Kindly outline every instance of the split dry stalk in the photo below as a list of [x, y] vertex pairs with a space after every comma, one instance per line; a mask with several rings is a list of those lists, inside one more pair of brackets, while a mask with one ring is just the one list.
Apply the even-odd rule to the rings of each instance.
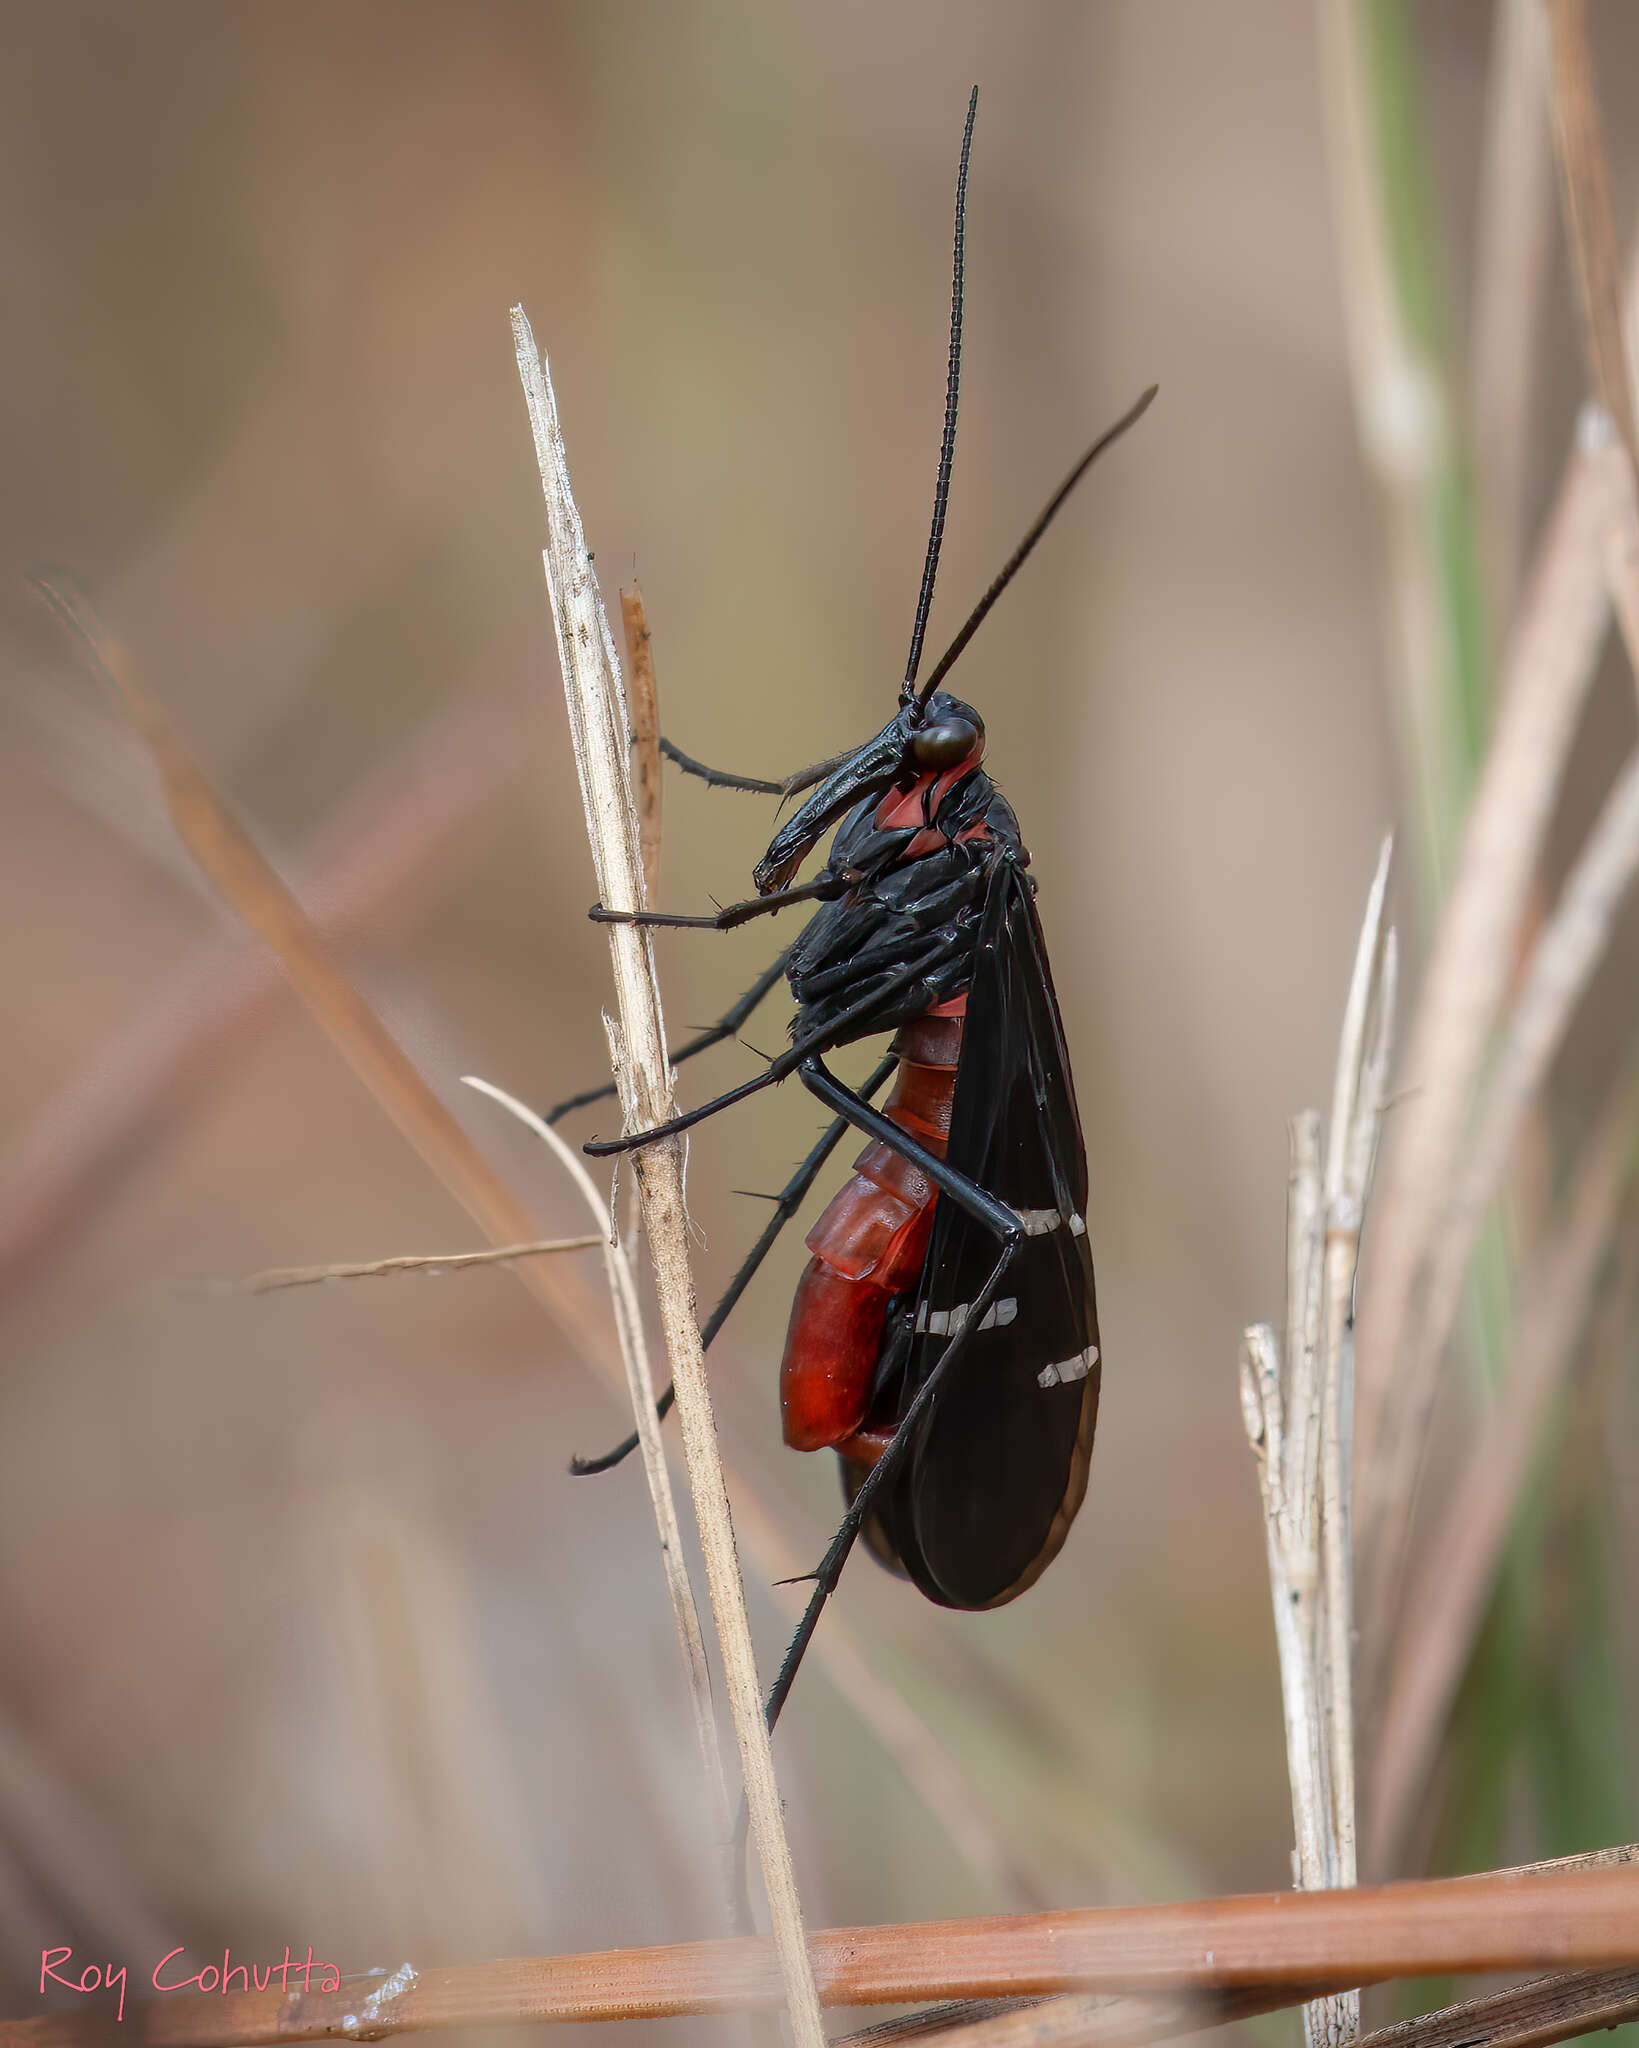
[[[733, 1818], [713, 1705], [710, 1672], [696, 1603], [684, 1558], [676, 1506], [662, 1443], [646, 1337], [629, 1252], [621, 1239], [606, 1228], [597, 1240], [603, 1247], [605, 1272], [678, 1639], [718, 1846], [729, 1925], [735, 1925], [738, 1889], [733, 1857]], [[477, 1076], [466, 1076], [465, 1082], [498, 1103], [544, 1142], [570, 1176], [590, 1213], [604, 1224], [608, 1208], [580, 1158], [548, 1123], [510, 1094]]]
[[[798, 2048], [823, 2048], [824, 2034], [774, 1774], [694, 1303], [680, 1143], [674, 1138], [641, 1149], [635, 1162], [674, 1383], [688, 1471], [740, 1755], [752, 1833], [767, 1894], [776, 1953]], [[518, 365], [528, 403], [547, 508], [548, 541], [544, 562], [600, 899], [611, 910], [630, 912], [642, 907], [639, 837], [628, 772], [629, 723], [615, 650], [570, 484], [567, 460], [549, 375], [521, 306], [512, 313]], [[672, 1112], [674, 1091], [648, 934], [628, 923], [608, 927], [619, 1014], [616, 1071], [626, 1130], [664, 1121]]]
[[[1288, 1217], [1287, 1335], [1284, 1350], [1268, 1325], [1253, 1326], [1242, 1341], [1241, 1388], [1246, 1429], [1258, 1462], [1281, 1679], [1295, 1833], [1294, 1882], [1303, 1890], [1351, 1886], [1356, 1880], [1352, 1664], [1353, 1590], [1350, 1526], [1353, 1360], [1350, 1308], [1364, 1207], [1379, 1133], [1392, 1032], [1396, 971], [1396, 935], [1383, 922], [1391, 849], [1385, 841], [1368, 899], [1343, 1023], [1323, 1170], [1318, 1113], [1306, 1112], [1293, 1120]], [[1304, 2016], [1308, 2048], [1344, 2048], [1359, 2032], [1359, 1998], [1352, 1993], [1310, 2004]]]

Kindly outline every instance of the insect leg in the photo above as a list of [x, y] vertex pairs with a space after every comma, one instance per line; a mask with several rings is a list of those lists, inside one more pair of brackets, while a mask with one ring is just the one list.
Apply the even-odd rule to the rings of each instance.
[[[803, 1200], [849, 1126], [846, 1118], [835, 1117], [778, 1197], [772, 1216], [701, 1329], [703, 1348], [711, 1344], [785, 1226]], [[570, 1471], [578, 1477], [606, 1471], [627, 1457], [639, 1442], [635, 1432], [609, 1452], [595, 1459], [571, 1458]], [[898, 1062], [891, 1055], [880, 1063], [858, 1090], [863, 1100], [878, 1092], [896, 1069]], [[673, 1404], [674, 1388], [669, 1384], [656, 1401], [657, 1416], [663, 1419]]]
[[608, 924], [629, 924], [652, 928], [732, 929], [759, 916], [773, 914], [793, 903], [830, 899], [843, 895], [852, 884], [847, 876], [825, 872], [811, 881], [732, 904], [712, 914], [683, 914], [646, 911], [615, 911], [595, 903], [587, 913], [593, 922]]
[[716, 770], [686, 754], [662, 734], [659, 740], [660, 752], [688, 774], [694, 776], [712, 786], [770, 795], [783, 795], [786, 791], [784, 782], [740, 776]]
[[783, 779], [775, 781], [741, 776], [716, 770], [686, 754], [666, 737], [660, 736], [659, 745], [662, 754], [688, 773], [714, 786], [787, 798], [819, 782], [850, 758], [849, 750], [828, 758]]
[[[691, 1111], [685, 1112], [659, 1125], [614, 1139], [589, 1141], [581, 1148], [587, 1155], [599, 1157], [630, 1151], [650, 1142], [676, 1134], [769, 1085], [776, 1084], [827, 1049], [878, 1028], [870, 1021], [889, 999], [933, 971], [963, 941], [938, 932], [902, 966], [870, 983], [856, 1000], [830, 1020], [822, 1030], [796, 1040], [772, 1060], [762, 1074]], [[895, 1133], [890, 1141], [903, 1150], [907, 1140], [898, 1126], [888, 1124], [820, 1068], [825, 1083], [836, 1092], [835, 1098], [816, 1085], [815, 1091], [850, 1122], [859, 1123], [858, 1110], [873, 1121], [858, 1126], [878, 1136], [880, 1126]], [[935, 1162], [934, 1184], [944, 1186], [942, 1162]]]
[[[792, 948], [787, 947], [774, 960], [751, 987], [743, 993], [716, 1023], [679, 1047], [668, 1051], [668, 1060], [674, 1066], [736, 1034], [783, 975]], [[551, 1125], [571, 1111], [616, 1094], [616, 1084], [612, 1081], [562, 1101], [546, 1113], [544, 1120]]]

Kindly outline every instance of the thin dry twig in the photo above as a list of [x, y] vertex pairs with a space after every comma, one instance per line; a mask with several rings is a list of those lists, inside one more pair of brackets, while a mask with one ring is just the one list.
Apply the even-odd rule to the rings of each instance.
[[[824, 2034], [773, 1768], [693, 1296], [680, 1145], [674, 1138], [640, 1149], [635, 1162], [673, 1378], [689, 1476], [740, 1754], [752, 1834], [761, 1865], [784, 1992], [799, 2048], [823, 2048]], [[520, 377], [527, 397], [547, 509], [548, 541], [544, 561], [600, 898], [610, 909], [631, 912], [642, 905], [638, 834], [627, 770], [629, 725], [614, 646], [570, 485], [567, 460], [549, 375], [521, 306], [512, 315]], [[608, 927], [619, 1014], [616, 1072], [627, 1130], [662, 1121], [672, 1112], [673, 1090], [651, 948], [643, 931], [628, 923]]]
[[[735, 1925], [738, 1892], [733, 1865], [733, 1818], [712, 1700], [711, 1680], [697, 1606], [684, 1559], [676, 1507], [660, 1435], [652, 1371], [630, 1256], [619, 1239], [605, 1231], [596, 1241], [603, 1245], [606, 1275], [682, 1658], [696, 1733], [714, 1819], [730, 1926]], [[604, 1202], [583, 1163], [557, 1131], [510, 1094], [476, 1076], [466, 1076], [465, 1082], [502, 1106], [544, 1142], [567, 1171], [592, 1214], [602, 1220], [607, 1213]]]
[[585, 1249], [608, 1241], [606, 1232], [563, 1239], [543, 1240], [443, 1255], [399, 1255], [371, 1261], [266, 1269], [236, 1281], [219, 1283], [213, 1291], [256, 1294], [317, 1284], [332, 1280], [380, 1277], [415, 1271], [436, 1273], [493, 1264], [516, 1259]]
[[[1280, 1892], [1187, 1903], [816, 1931], [809, 1939], [816, 1984], [827, 2005], [859, 2005], [1070, 1993], [1151, 1993], [1259, 1987], [1312, 1995], [1404, 1976], [1526, 1969], [1613, 1969], [1639, 1966], [1639, 1871], [1618, 1868], [1545, 1873], [1502, 1872], [1333, 1892]], [[459, 2025], [505, 2025], [711, 2013], [779, 2006], [784, 1982], [769, 1939], [749, 1938], [425, 1969], [371, 2016], [371, 2038]], [[297, 1990], [168, 1997], [128, 2009], [122, 2028], [81, 2011], [0, 2025], [0, 2048], [84, 2048], [93, 2040], [123, 2040], [132, 2048], [273, 2048], [277, 2042], [361, 2033], [357, 1984], [332, 1992]]]
[[[1381, 1121], [1395, 998], [1395, 936], [1383, 924], [1391, 848], [1385, 841], [1369, 894], [1341, 1034], [1323, 1172], [1318, 1114], [1308, 1111], [1293, 1120], [1288, 1215], [1287, 1337], [1284, 1352], [1268, 1325], [1251, 1327], [1243, 1339], [1240, 1385], [1247, 1433], [1257, 1458], [1280, 1668], [1295, 1833], [1294, 1880], [1303, 1889], [1352, 1885], [1356, 1879], [1350, 1513], [1353, 1365], [1350, 1307], [1364, 1208]], [[1309, 2048], [1340, 2048], [1359, 2032], [1359, 1997], [1317, 2000], [1304, 2014]]]
[[1513, 1365], [1500, 1400], [1474, 1445], [1406, 1607], [1376, 1756], [1368, 1834], [1371, 1868], [1389, 1869], [1422, 1790], [1481, 1621], [1515, 1508], [1527, 1478], [1546, 1414], [1564, 1379], [1589, 1308], [1625, 1189], [1633, 1173], [1639, 1129], [1639, 1075], [1630, 1070], [1611, 1092], [1584, 1147], [1566, 1220], [1546, 1251], [1520, 1312]]

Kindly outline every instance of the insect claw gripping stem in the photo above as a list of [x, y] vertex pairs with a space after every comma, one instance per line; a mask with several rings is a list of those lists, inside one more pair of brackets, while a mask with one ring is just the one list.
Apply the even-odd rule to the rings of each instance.
[[[613, 1156], [677, 1134], [770, 1085], [778, 1083], [829, 1047], [846, 1041], [851, 1028], [878, 1012], [886, 999], [932, 972], [960, 941], [947, 934], [937, 934], [902, 967], [872, 983], [860, 997], [809, 1038], [795, 1040], [763, 1073], [694, 1109], [640, 1131], [627, 1133], [618, 1139], [589, 1141], [581, 1148], [589, 1157]], [[863, 1127], [876, 1137], [890, 1131], [887, 1143], [903, 1145], [903, 1132], [866, 1110], [875, 1121]], [[816, 1088], [827, 1104], [855, 1122], [853, 1111]], [[858, 1099], [825, 1074], [825, 1079], [851, 1105]], [[929, 1176], [940, 1186], [943, 1166]]]
[[[716, 1022], [674, 1050], [668, 1050], [668, 1061], [675, 1066], [734, 1036], [783, 976], [792, 949], [786, 947], [770, 964], [757, 979]], [[561, 1101], [545, 1114], [544, 1121], [553, 1125], [571, 1111], [614, 1096], [617, 1092], [615, 1083], [611, 1081]]]
[[594, 923], [638, 925], [647, 928], [732, 929], [759, 916], [774, 914], [791, 904], [839, 897], [850, 885], [849, 877], [824, 873], [812, 881], [762, 895], [720, 908], [711, 915], [612, 910], [599, 903], [591, 906], [587, 915]]

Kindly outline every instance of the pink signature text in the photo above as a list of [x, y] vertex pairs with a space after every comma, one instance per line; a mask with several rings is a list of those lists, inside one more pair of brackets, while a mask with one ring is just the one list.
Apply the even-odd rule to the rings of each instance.
[[[221, 1963], [210, 1962], [190, 1971], [186, 1945], [179, 1945], [160, 1959], [149, 1979], [157, 1992], [264, 1992], [276, 1983], [283, 1993], [291, 1990], [333, 1992], [341, 1988], [341, 1972], [334, 1962], [316, 1962], [311, 1944], [299, 1960], [287, 1944], [282, 1961], [265, 1965], [231, 1963], [231, 1948], [223, 1951]], [[117, 1993], [117, 2019], [123, 2022], [128, 1978], [127, 1965], [91, 1961], [75, 1973], [71, 1945], [41, 1950], [40, 1992], [44, 1995], [48, 1982], [86, 1996], [99, 1990]]]

